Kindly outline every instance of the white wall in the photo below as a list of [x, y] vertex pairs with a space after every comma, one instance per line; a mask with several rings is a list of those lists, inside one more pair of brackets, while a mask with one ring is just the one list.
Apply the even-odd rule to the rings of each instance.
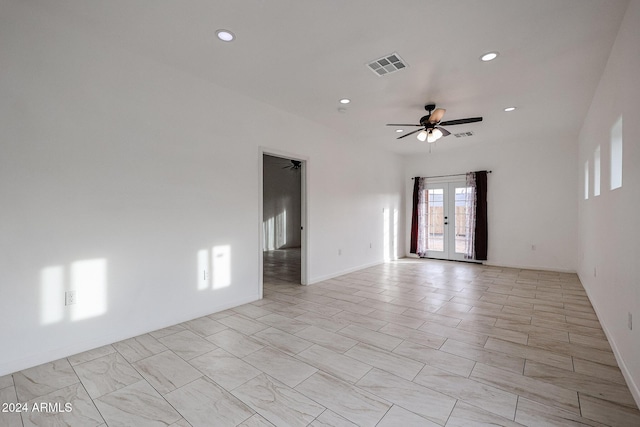
[[263, 242], [263, 250], [269, 250], [287, 248], [301, 247], [301, 183], [302, 169], [293, 170], [288, 168], [292, 165], [291, 160], [265, 155], [263, 166], [263, 220], [265, 235]]
[[[0, 138], [0, 343], [0, 375], [174, 324], [259, 298], [259, 262], [262, 252], [259, 242], [261, 146], [296, 153], [308, 159], [309, 278], [311, 282], [383, 261], [383, 208], [401, 209], [404, 203], [401, 157], [371, 149], [362, 152], [345, 136], [127, 51], [125, 42], [99, 39], [82, 31], [64, 17], [53, 17], [23, 1], [5, 6], [0, 17], [0, 62], [3, 66], [0, 82], [0, 113], [3, 123]], [[63, 290], [73, 287], [78, 290], [76, 306], [63, 307]], [[205, 281], [201, 276], [199, 262], [214, 270]], [[259, 138], [250, 130], [261, 129]]]
[[[579, 260], [578, 273], [605, 330], [636, 401], [640, 402], [640, 252], [640, 227], [638, 217], [640, 206], [640, 124], [637, 117], [640, 106], [640, 86], [637, 81], [640, 74], [640, 56], [637, 51], [640, 44], [640, 0], [632, 0], [630, 4], [580, 134], [578, 171], [579, 225]], [[610, 129], [619, 117], [623, 117], [623, 179], [621, 188], [610, 191]], [[593, 197], [593, 165], [594, 151], [599, 144], [601, 148], [601, 196]], [[583, 166], [588, 159], [590, 166], [591, 178], [589, 199], [584, 201]], [[627, 328], [628, 313], [633, 314], [633, 331]]]
[[404, 238], [400, 232], [405, 227], [403, 222], [398, 224], [397, 243], [397, 253], [391, 254], [392, 244], [385, 255], [385, 235], [383, 210], [400, 211], [404, 203], [403, 194], [402, 158], [396, 155], [372, 150], [361, 150], [346, 146], [333, 145], [318, 144], [310, 151], [310, 159], [307, 163], [307, 176], [309, 248], [309, 283], [313, 283], [355, 270], [380, 263], [385, 259], [404, 256]]
[[411, 216], [412, 184], [411, 177], [465, 173], [469, 171], [490, 170], [494, 173], [488, 175], [488, 259], [485, 264], [513, 267], [566, 271], [575, 271], [577, 202], [574, 196], [577, 183], [575, 172], [577, 151], [574, 138], [570, 136], [541, 139], [524, 139], [516, 141], [502, 141], [456, 149], [447, 148], [445, 144], [456, 144], [455, 138], [451, 136], [439, 141], [430, 154], [405, 158], [406, 212], [407, 236], [410, 232]]

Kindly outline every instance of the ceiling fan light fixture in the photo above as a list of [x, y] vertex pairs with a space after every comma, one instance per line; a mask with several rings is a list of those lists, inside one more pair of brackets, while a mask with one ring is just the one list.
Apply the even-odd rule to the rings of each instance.
[[515, 108], [517, 107], [510, 106], [512, 107], [508, 107], [504, 108], [504, 111], [507, 112], [511, 112], [517, 109]]
[[402, 133], [403, 131], [403, 129], [396, 129], [395, 132], [398, 133]]
[[417, 139], [422, 142], [426, 141], [430, 142], [434, 142], [443, 137], [452, 134], [444, 127], [481, 122], [483, 121], [483, 117], [470, 117], [462, 119], [450, 120], [442, 121], [445, 110], [441, 108], [436, 109], [434, 103], [425, 105], [425, 109], [430, 113], [424, 116], [419, 119], [419, 124], [412, 123], [408, 124], [389, 123], [385, 126], [392, 126], [396, 128], [396, 132], [401, 131], [403, 127], [417, 127], [417, 129], [413, 130], [398, 137], [395, 139], [399, 140], [412, 135], [416, 135]]
[[235, 36], [231, 31], [223, 29], [220, 29], [216, 31], [216, 36], [222, 41], [226, 42], [230, 42], [234, 40]]
[[480, 58], [483, 62], [488, 62], [493, 60], [496, 59], [499, 54], [498, 52], [494, 51], [492, 52], [488, 52], [482, 55]]

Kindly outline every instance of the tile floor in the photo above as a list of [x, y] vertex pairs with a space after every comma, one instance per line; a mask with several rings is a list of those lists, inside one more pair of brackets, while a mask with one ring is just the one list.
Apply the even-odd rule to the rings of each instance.
[[287, 248], [268, 251], [263, 251], [263, 275], [271, 284], [286, 283], [301, 284], [301, 248]]
[[0, 402], [23, 402], [72, 403], [73, 412], [13, 414], [0, 412], [0, 426], [243, 426], [504, 426], [581, 425], [640, 426], [640, 414], [623, 378], [593, 310], [576, 275], [490, 267], [460, 263], [406, 259], [371, 268], [306, 287], [280, 281], [265, 284], [265, 299], [9, 375], [0, 377]]

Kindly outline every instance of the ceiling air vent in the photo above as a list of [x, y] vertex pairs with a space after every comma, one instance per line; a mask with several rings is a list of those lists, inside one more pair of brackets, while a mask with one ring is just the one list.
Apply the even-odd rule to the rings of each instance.
[[372, 61], [367, 64], [368, 68], [372, 70], [376, 75], [381, 76], [395, 72], [405, 68], [409, 65], [396, 53], [392, 53], [376, 60]]
[[475, 134], [471, 131], [469, 131], [467, 132], [455, 133], [454, 135], [456, 138], [460, 138], [472, 136]]

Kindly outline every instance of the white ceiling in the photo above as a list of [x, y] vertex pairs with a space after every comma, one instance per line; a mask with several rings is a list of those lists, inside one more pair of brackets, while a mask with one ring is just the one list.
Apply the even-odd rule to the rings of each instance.
[[[483, 115], [484, 122], [450, 127], [450, 132], [475, 131], [474, 137], [460, 139], [450, 136], [436, 143], [438, 151], [474, 144], [507, 143], [546, 134], [577, 135], [616, 36], [629, 0], [407, 0], [385, 1], [357, 0], [254, 0], [220, 1], [129, 0], [93, 1], [77, 0], [41, 3], [53, 13], [63, 15], [75, 25], [144, 56], [180, 68], [192, 74], [350, 135], [355, 142], [403, 153], [427, 152], [428, 143], [420, 143], [412, 136], [396, 142], [397, 133], [385, 123], [416, 123], [425, 112], [422, 106], [431, 100], [447, 110], [444, 120]], [[365, 66], [367, 62], [397, 51], [409, 65], [407, 69], [379, 78]], [[215, 29], [227, 28], [238, 36], [232, 44], [216, 40]], [[497, 49], [501, 54], [494, 62], [481, 63], [480, 54]], [[353, 99], [343, 114], [338, 111], [339, 98]], [[505, 114], [502, 108], [515, 105], [519, 110]], [[247, 128], [251, 127], [251, 111], [247, 111]]]

